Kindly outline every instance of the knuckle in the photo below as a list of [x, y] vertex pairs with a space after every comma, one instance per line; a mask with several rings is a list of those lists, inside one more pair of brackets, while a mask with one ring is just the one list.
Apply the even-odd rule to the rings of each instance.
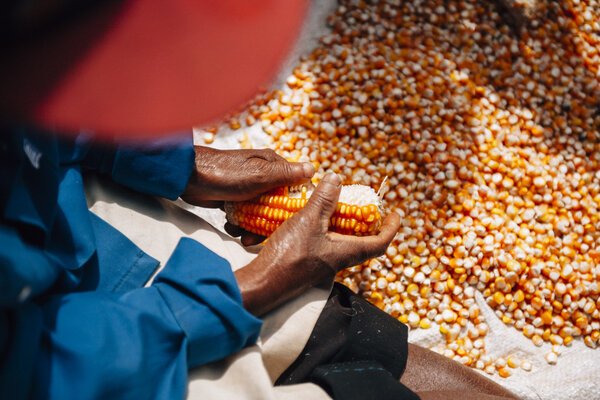
[[275, 151], [271, 149], [258, 149], [257, 151], [259, 156], [265, 160], [269, 161], [273, 161], [278, 159], [279, 157]]
[[292, 169], [291, 165], [287, 162], [283, 161], [285, 162], [278, 162], [273, 164], [277, 165], [280, 173], [283, 178], [287, 178], [291, 176], [292, 174]]
[[269, 154], [270, 154], [270, 149], [256, 149], [254, 150], [255, 154], [265, 156]]

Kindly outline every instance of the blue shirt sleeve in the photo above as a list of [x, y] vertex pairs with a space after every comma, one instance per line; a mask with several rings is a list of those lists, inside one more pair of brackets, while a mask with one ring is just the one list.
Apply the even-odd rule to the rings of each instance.
[[[262, 322], [243, 308], [241, 295], [234, 276], [228, 262], [192, 239], [183, 238], [169, 262], [176, 267], [165, 269], [158, 275], [154, 285], [158, 288], [177, 321], [186, 334], [189, 344], [188, 362], [191, 368], [223, 357], [232, 353], [231, 349], [240, 349], [257, 340]], [[203, 273], [198, 273], [197, 269], [202, 269]]]
[[[23, 308], [0, 309], [0, 320], [7, 323], [0, 326], [0, 351], [9, 354], [2, 358], [0, 382], [0, 395], [13, 392], [17, 388], [32, 387], [34, 398], [53, 398], [60, 399], [76, 397], [81, 399], [104, 398], [126, 399], [155, 398], [181, 398], [185, 396], [187, 372], [189, 368], [222, 358], [256, 341], [261, 327], [261, 321], [250, 314], [243, 308], [238, 287], [228, 262], [191, 239], [182, 239], [168, 262], [151, 287], [137, 289], [121, 295], [96, 292], [73, 293], [54, 296], [42, 306], [27, 304], [34, 311]], [[33, 366], [33, 386], [27, 376], [10, 372], [12, 366], [4, 364], [13, 356], [28, 353], [37, 348], [37, 353], [27, 358], [28, 364], [20, 369], [25, 372]]]
[[117, 182], [138, 191], [174, 200], [183, 193], [194, 167], [195, 153], [193, 143], [192, 131], [187, 134], [139, 143], [121, 144], [115, 148], [107, 148], [95, 145], [88, 151], [83, 162], [83, 166], [109, 175]]

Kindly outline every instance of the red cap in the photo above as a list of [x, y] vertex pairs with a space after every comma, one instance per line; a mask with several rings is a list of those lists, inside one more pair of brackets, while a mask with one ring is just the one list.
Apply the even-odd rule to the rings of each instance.
[[0, 108], [27, 118], [42, 126], [75, 132], [83, 128], [102, 134], [125, 134], [129, 137], [154, 135], [214, 122], [252, 98], [260, 88], [265, 88], [273, 78], [298, 36], [307, 8], [306, 0], [128, 0], [76, 23], [24, 49], [0, 69], [2, 80]]

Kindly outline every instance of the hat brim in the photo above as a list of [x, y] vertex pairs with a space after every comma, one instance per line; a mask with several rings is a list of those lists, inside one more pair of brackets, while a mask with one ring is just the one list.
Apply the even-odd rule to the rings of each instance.
[[113, 10], [100, 29], [92, 29], [87, 22], [77, 30], [62, 34], [63, 40], [47, 40], [37, 61], [40, 68], [57, 69], [44, 63], [63, 60], [68, 59], [69, 41], [78, 41], [78, 35], [97, 35], [68, 66], [61, 66], [67, 72], [55, 74], [40, 72], [39, 82], [33, 77], [20, 88], [25, 92], [34, 85], [45, 87], [37, 99], [27, 99], [28, 114], [38, 124], [72, 132], [87, 128], [101, 135], [151, 136], [216, 121], [250, 99], [273, 78], [297, 37], [307, 10], [306, 0], [209, 0], [199, 1], [181, 0], [159, 1], [130, 0]]

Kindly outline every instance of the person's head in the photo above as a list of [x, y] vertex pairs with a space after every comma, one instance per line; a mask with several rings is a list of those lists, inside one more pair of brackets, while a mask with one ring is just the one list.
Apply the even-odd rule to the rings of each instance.
[[215, 121], [248, 100], [273, 77], [299, 32], [307, 7], [306, 0], [133, 0], [113, 1], [91, 0], [12, 0], [1, 5], [0, 52], [0, 116], [4, 122], [25, 121], [65, 131], [91, 130], [101, 134], [126, 134], [130, 136], [158, 134]]

